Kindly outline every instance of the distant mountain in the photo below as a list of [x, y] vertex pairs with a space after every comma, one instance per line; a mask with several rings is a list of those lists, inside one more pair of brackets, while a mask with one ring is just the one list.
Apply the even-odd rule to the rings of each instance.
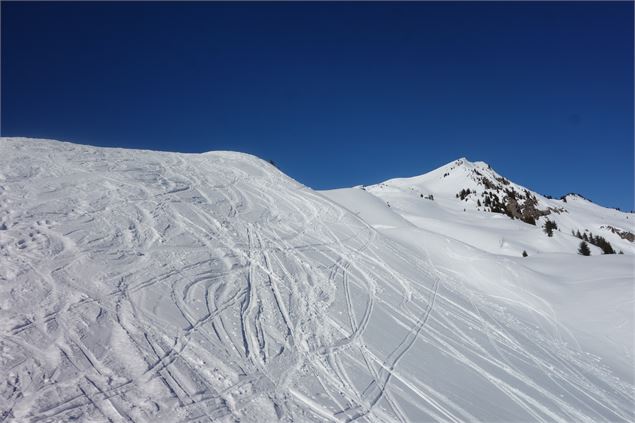
[[[87, 421], [183, 422], [188, 421], [296, 422], [553, 421], [565, 422], [634, 421], [633, 350], [633, 255], [630, 215], [599, 207], [580, 198], [549, 200], [503, 179], [484, 164], [460, 160], [421, 177], [393, 180], [371, 187], [317, 192], [298, 183], [268, 163], [250, 155], [231, 152], [185, 154], [91, 147], [46, 140], [0, 137], [0, 421], [30, 422]], [[624, 254], [601, 255], [599, 247], [591, 246], [591, 257], [580, 256], [571, 228], [600, 234]], [[547, 218], [558, 224], [550, 238], [542, 228]], [[519, 220], [532, 212], [536, 225]], [[484, 198], [499, 199], [486, 207]]]
[[[578, 237], [594, 235], [591, 245], [596, 237], [602, 237], [610, 244], [616, 253], [635, 254], [635, 215], [599, 206], [579, 195], [569, 194], [560, 199], [548, 198], [519, 185], [500, 175], [484, 162], [471, 162], [461, 158], [426, 174], [409, 178], [392, 179], [380, 184], [364, 187], [367, 191], [388, 203], [396, 213], [419, 226], [451, 236], [487, 250], [504, 254], [517, 255], [527, 248], [535, 253], [548, 252], [576, 253], [580, 241]], [[505, 228], [505, 242], [498, 248], [487, 241], [488, 235], [496, 233], [498, 228]], [[547, 221], [557, 223], [552, 242], [545, 244], [542, 232]], [[466, 230], [445, 232], [440, 227], [453, 222], [457, 224], [455, 229], [462, 228]], [[592, 253], [601, 254], [602, 250], [592, 244]], [[507, 222], [503, 216], [516, 222]], [[473, 237], [483, 231], [482, 237]]]

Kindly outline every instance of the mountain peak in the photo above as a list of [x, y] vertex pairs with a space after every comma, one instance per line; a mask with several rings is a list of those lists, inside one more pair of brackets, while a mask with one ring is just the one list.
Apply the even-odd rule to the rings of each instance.
[[493, 170], [490, 165], [482, 161], [471, 162], [465, 156], [423, 175], [410, 178], [395, 179], [389, 180], [370, 189], [374, 191], [413, 193], [421, 198], [435, 198], [444, 203], [447, 207], [460, 211], [467, 210], [505, 214], [513, 219], [520, 219], [528, 223], [535, 224], [537, 219], [555, 213], [560, 213], [565, 211], [560, 205], [549, 203], [545, 197], [511, 181]]
[[443, 191], [448, 190], [452, 191], [453, 196], [455, 191], [464, 188], [476, 189], [485, 185], [489, 186], [500, 185], [509, 185], [509, 181], [494, 171], [490, 165], [483, 161], [471, 161], [465, 157], [461, 157], [434, 170], [417, 176], [402, 178], [396, 178], [386, 181], [380, 185], [390, 185], [400, 187], [421, 187], [425, 186], [430, 189]]
[[491, 166], [487, 163], [483, 161], [471, 161], [465, 157], [461, 157], [449, 163], [444, 166], [453, 166], [458, 167], [460, 166], [468, 168], [474, 168], [491, 169]]

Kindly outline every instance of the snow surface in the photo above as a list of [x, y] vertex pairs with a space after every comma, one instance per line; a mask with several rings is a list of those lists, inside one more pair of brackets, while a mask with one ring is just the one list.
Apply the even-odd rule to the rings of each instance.
[[[568, 235], [570, 227], [581, 225], [600, 235], [599, 224], [633, 230], [627, 215], [577, 199], [567, 202], [570, 213], [556, 216], [562, 231], [550, 239], [536, 227], [464, 206], [454, 196], [470, 178], [456, 175], [456, 188], [426, 175], [370, 188], [316, 192], [292, 180], [267, 163], [250, 155], [228, 152], [185, 154], [98, 148], [44, 140], [0, 138], [0, 420], [19, 421], [335, 421], [631, 421], [635, 420], [633, 360], [633, 246], [602, 234], [625, 255], [583, 257], [575, 254], [576, 238]], [[411, 194], [415, 188], [435, 195], [434, 202]], [[524, 248], [530, 257], [519, 257]]]

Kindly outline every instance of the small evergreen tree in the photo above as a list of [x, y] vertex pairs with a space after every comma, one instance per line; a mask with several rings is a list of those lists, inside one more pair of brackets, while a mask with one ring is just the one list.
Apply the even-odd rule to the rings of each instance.
[[544, 228], [544, 232], [550, 237], [554, 236], [553, 235], [553, 230], [557, 229], [558, 228], [556, 223], [553, 221], [547, 220], [544, 225], [543, 228]]
[[523, 257], [527, 257], [528, 255], [526, 251], [524, 249], [522, 255]]
[[464, 200], [465, 199], [472, 193], [470, 189], [468, 188], [464, 188], [455, 196], [458, 198], [460, 198], [460, 200]]
[[603, 254], [614, 254], [616, 253], [611, 244], [604, 237], [600, 236], [596, 236], [594, 240], [594, 244], [602, 249]]
[[579, 254], [585, 256], [590, 256], [591, 254], [590, 248], [589, 248], [588, 244], [584, 241], [583, 241], [579, 244], [578, 253]]

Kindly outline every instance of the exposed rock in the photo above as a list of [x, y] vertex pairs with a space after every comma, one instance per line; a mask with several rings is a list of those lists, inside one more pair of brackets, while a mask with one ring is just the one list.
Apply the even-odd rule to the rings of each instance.
[[635, 242], [635, 235], [631, 232], [617, 228], [614, 227], [609, 225], [605, 225], [607, 226], [601, 226], [602, 229], [606, 229], [617, 235], [621, 238], [626, 240], [630, 242]]

